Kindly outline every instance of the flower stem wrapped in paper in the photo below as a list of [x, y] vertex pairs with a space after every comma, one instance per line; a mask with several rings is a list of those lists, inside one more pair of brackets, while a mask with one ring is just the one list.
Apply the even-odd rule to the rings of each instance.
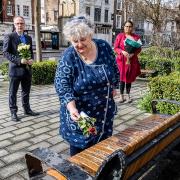
[[[128, 37], [128, 38], [125, 39], [125, 51], [129, 53], [130, 54], [134, 53], [136, 50], [142, 46], [142, 43], [140, 39], [137, 41], [133, 39]], [[131, 59], [127, 58], [126, 64], [130, 64], [130, 60]]]
[[[23, 59], [27, 61], [30, 59], [31, 59], [30, 45], [28, 45], [21, 43], [20, 45], [19, 43], [17, 50], [22, 60]], [[28, 64], [26, 67], [29, 68]]]
[[94, 124], [96, 121], [96, 119], [88, 116], [88, 115], [83, 112], [81, 112], [80, 115], [80, 117], [77, 122], [79, 127], [80, 127], [81, 131], [82, 129], [83, 135], [84, 135], [88, 137], [91, 135], [96, 135], [97, 133], [97, 131], [94, 125]]

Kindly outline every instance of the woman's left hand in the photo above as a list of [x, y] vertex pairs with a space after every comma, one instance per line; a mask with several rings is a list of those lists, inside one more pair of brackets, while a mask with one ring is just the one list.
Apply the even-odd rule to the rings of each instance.
[[132, 58], [134, 55], [134, 53], [130, 54], [129, 53], [129, 58]]
[[112, 92], [114, 98], [117, 94], [117, 92], [115, 88]]

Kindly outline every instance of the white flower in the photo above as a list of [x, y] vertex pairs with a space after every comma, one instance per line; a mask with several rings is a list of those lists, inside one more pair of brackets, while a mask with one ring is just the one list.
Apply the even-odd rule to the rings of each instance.
[[80, 115], [82, 118], [89, 117], [85, 112], [81, 111], [80, 114]]

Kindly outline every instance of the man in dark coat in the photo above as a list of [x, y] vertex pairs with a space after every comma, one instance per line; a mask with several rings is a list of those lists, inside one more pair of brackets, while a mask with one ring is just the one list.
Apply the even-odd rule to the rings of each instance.
[[[32, 38], [29, 36], [24, 34], [25, 25], [25, 21], [23, 17], [19, 16], [15, 16], [17, 17], [14, 17], [14, 23], [15, 31], [9, 34], [5, 35], [4, 39], [3, 48], [3, 54], [9, 61], [9, 76], [10, 80], [9, 85], [9, 106], [11, 114], [11, 119], [14, 121], [19, 121], [17, 114], [18, 109], [17, 104], [17, 93], [19, 86], [20, 82], [21, 83], [21, 87], [22, 103], [24, 110], [24, 114], [29, 115], [35, 116], [39, 114], [34, 112], [33, 112], [30, 107], [29, 98], [31, 85], [32, 75], [31, 66], [33, 62], [33, 61]], [[22, 59], [19, 55], [17, 48], [20, 43], [28, 44], [30, 45], [31, 59]]]

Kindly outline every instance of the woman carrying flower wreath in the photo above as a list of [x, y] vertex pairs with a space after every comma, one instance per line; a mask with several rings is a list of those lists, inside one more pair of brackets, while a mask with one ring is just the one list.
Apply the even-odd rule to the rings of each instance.
[[[93, 34], [93, 27], [85, 17], [75, 17], [68, 21], [64, 27], [64, 35], [72, 44], [64, 53], [59, 62], [55, 77], [55, 87], [61, 103], [60, 112], [60, 133], [65, 140], [67, 140], [70, 145], [70, 154], [71, 156], [76, 154], [98, 142], [112, 135], [113, 123], [113, 119], [116, 112], [116, 106], [114, 101], [115, 89], [119, 75], [112, 49], [106, 41], [92, 38]], [[80, 113], [84, 111], [87, 116], [96, 119], [93, 123], [94, 128], [90, 128], [91, 133], [88, 135], [84, 135], [87, 133], [83, 130], [82, 132], [83, 127], [87, 125], [87, 121], [83, 124], [78, 122], [81, 118]]]
[[[132, 102], [132, 98], [131, 100], [130, 95], [131, 86], [132, 82], [134, 82], [137, 76], [140, 75], [140, 65], [138, 59], [138, 55], [141, 51], [141, 47], [135, 49], [133, 53], [128, 51], [128, 50], [126, 47], [126, 41], [135, 41], [141, 43], [140, 41], [140, 37], [137, 35], [133, 33], [133, 22], [129, 20], [124, 23], [124, 32], [117, 35], [114, 45], [114, 50], [116, 54], [117, 58], [116, 59], [118, 66], [118, 67], [120, 74], [120, 103], [122, 103], [127, 100], [128, 103]], [[126, 85], [126, 93], [127, 95], [125, 99], [124, 95], [124, 91]]]

